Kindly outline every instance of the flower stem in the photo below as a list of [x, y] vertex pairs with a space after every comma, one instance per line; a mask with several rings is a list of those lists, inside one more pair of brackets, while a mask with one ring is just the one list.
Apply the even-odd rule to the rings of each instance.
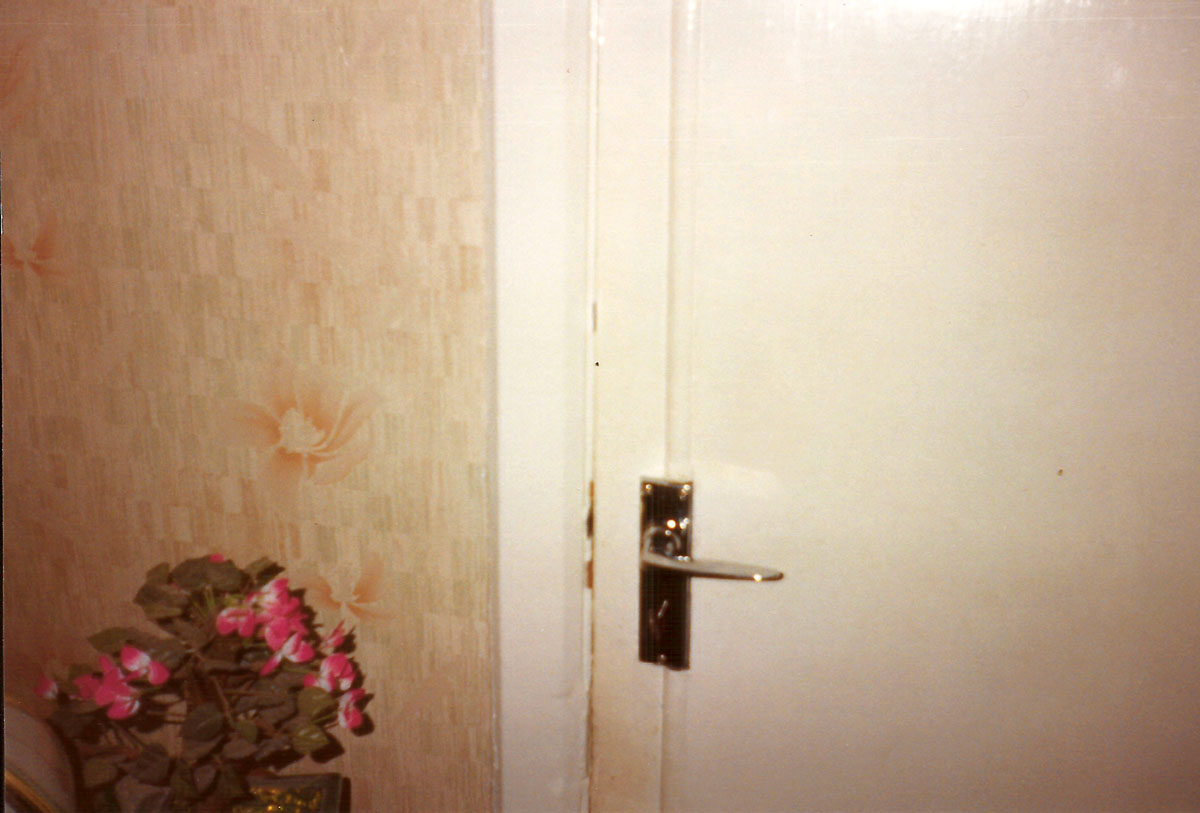
[[218, 680], [210, 674], [205, 674], [214, 688], [221, 704], [227, 721], [231, 728], [234, 727], [233, 713], [230, 705], [222, 689]]

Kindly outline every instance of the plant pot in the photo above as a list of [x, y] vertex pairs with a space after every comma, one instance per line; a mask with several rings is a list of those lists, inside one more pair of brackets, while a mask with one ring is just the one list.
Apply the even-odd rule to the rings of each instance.
[[[248, 776], [245, 780], [254, 799], [238, 803], [229, 808], [212, 799], [202, 801], [188, 809], [201, 813], [310, 813], [342, 813], [349, 809], [348, 782], [338, 773], [279, 776]], [[133, 782], [124, 787], [119, 781], [112, 795], [103, 795], [93, 798], [91, 808], [98, 813], [102, 811], [152, 813], [170, 810], [170, 789]]]
[[34, 811], [41, 813], [73, 810], [74, 782], [69, 754], [50, 727], [43, 721], [14, 704], [10, 704], [6, 698], [4, 711], [5, 783], [5, 810]]
[[348, 783], [337, 773], [298, 775], [278, 777], [251, 777], [248, 781], [251, 793], [256, 797], [256, 801], [238, 804], [234, 808], [234, 813], [323, 813], [342, 813], [344, 801], [348, 803], [348, 794], [343, 794], [343, 785]]

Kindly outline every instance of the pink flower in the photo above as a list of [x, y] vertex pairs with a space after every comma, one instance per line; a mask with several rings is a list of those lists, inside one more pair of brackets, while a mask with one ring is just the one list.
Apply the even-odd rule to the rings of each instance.
[[[277, 653], [293, 639], [299, 640], [307, 637], [310, 633], [304, 619], [304, 612], [302, 602], [289, 592], [287, 578], [276, 578], [260, 589], [248, 595], [242, 605], [226, 608], [220, 611], [215, 620], [216, 629], [222, 635], [228, 635], [236, 631], [244, 638], [252, 637], [259, 630], [272, 651]], [[297, 656], [305, 650], [294, 642], [291, 646], [291, 654]], [[268, 662], [272, 671], [278, 663], [278, 659], [274, 658]], [[304, 646], [311, 653], [312, 647], [305, 642]], [[312, 658], [310, 653], [304, 660]]]
[[35, 693], [39, 696], [49, 700], [55, 699], [59, 693], [59, 688], [58, 683], [44, 674], [35, 686]]
[[289, 596], [289, 580], [285, 577], [278, 577], [264, 585], [261, 589], [250, 594], [249, 600], [263, 609], [268, 609]]
[[288, 580], [284, 578], [277, 578], [249, 596], [248, 601], [252, 607], [257, 608], [256, 622], [262, 625], [261, 629], [265, 640], [271, 649], [277, 651], [293, 636], [308, 637], [309, 631], [304, 621], [303, 606], [299, 599], [292, 595], [288, 589]]
[[355, 705], [365, 697], [365, 690], [358, 688], [349, 691], [342, 695], [339, 701], [338, 719], [341, 726], [351, 730], [358, 728], [363, 723], [363, 716], [361, 710]]
[[213, 553], [208, 557], [209, 561], [215, 563], [219, 563], [223, 562], [227, 560], [225, 556], [219, 553]]
[[253, 636], [256, 628], [256, 613], [248, 607], [227, 607], [218, 614], [215, 620], [215, 626], [220, 635], [229, 635], [236, 630], [241, 637], [246, 638]]
[[107, 656], [101, 656], [102, 677], [90, 698], [99, 706], [109, 706], [105, 714], [112, 719], [122, 719], [131, 716], [141, 707], [136, 690], [128, 684], [128, 678]]
[[283, 659], [296, 663], [304, 663], [313, 658], [315, 654], [314, 648], [297, 633], [292, 635], [267, 661], [260, 670], [261, 675], [268, 675], [277, 668]]
[[320, 647], [328, 652], [332, 652], [340, 648], [345, 641], [347, 634], [344, 629], [344, 621], [337, 623], [335, 628], [331, 631], [322, 639]]
[[308, 637], [309, 631], [299, 616], [280, 616], [273, 618], [263, 626], [263, 635], [269, 647], [274, 651], [278, 651], [292, 638], [297, 636]]
[[108, 707], [106, 713], [109, 718], [114, 719], [124, 719], [129, 717], [136, 713], [140, 708], [140, 701], [133, 695], [123, 695], [117, 697]]
[[120, 655], [122, 666], [131, 673], [132, 677], [144, 677], [153, 685], [160, 685], [170, 678], [170, 673], [166, 666], [160, 662], [151, 659], [148, 653], [134, 647], [127, 645], [122, 648]]
[[301, 611], [301, 602], [291, 594], [288, 588], [288, 579], [281, 577], [271, 581], [260, 590], [250, 594], [247, 599], [248, 603], [258, 611], [258, 621], [262, 623], [281, 617], [296, 615]]
[[325, 658], [320, 665], [319, 675], [309, 674], [305, 679], [305, 686], [317, 686], [328, 692], [332, 693], [338, 690], [344, 691], [350, 688], [356, 679], [357, 675], [354, 665], [346, 655], [341, 653], [335, 653]]
[[94, 696], [96, 691], [100, 685], [100, 680], [94, 675], [83, 675], [74, 679], [76, 690], [75, 696], [80, 699], [91, 700]]

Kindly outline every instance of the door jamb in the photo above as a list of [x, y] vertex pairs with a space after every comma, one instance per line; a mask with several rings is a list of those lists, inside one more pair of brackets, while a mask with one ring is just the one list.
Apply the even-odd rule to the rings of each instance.
[[484, 9], [491, 38], [494, 286], [495, 304], [495, 489], [498, 578], [498, 805], [509, 810], [586, 811], [588, 802], [588, 718], [590, 671], [590, 592], [585, 588], [591, 447], [589, 359], [591, 331], [590, 253], [591, 11], [589, 0], [494, 0]]

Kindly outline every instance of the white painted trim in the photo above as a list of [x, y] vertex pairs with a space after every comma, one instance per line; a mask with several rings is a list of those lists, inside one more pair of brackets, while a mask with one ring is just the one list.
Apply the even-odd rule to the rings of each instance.
[[589, 290], [587, 269], [588, 73], [589, 60], [588, 5], [580, 0], [493, 0], [491, 25], [493, 85], [494, 215], [496, 294], [497, 519], [499, 576], [499, 702], [500, 806], [507, 811], [579, 811], [587, 805], [588, 615], [583, 577], [587, 499], [587, 375]]

